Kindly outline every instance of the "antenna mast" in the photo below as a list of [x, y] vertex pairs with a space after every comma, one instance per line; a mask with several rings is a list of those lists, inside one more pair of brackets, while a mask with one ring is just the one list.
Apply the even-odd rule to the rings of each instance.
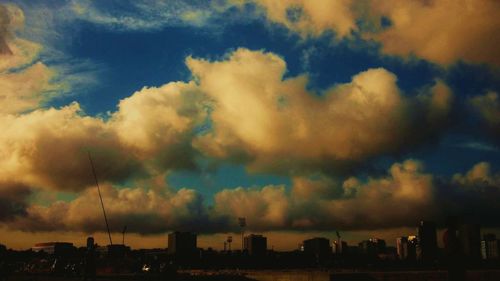
[[105, 221], [107, 229], [110, 245], [113, 245], [111, 236], [108, 222], [104, 206], [102, 196], [100, 190], [100, 188], [96, 174], [94, 166], [90, 152], [88, 150], [88, 155], [89, 159], [92, 169], [93, 174], [98, 191], [99, 196], [102, 208]]

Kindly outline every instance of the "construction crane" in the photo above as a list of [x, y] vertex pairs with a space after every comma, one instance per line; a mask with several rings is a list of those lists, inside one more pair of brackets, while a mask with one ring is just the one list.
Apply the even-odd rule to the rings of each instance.
[[125, 242], [125, 234], [127, 230], [127, 226], [125, 225], [122, 231], [122, 245], [125, 245], [124, 240]]
[[97, 187], [98, 193], [100, 200], [103, 213], [106, 226], [108, 234], [110, 245], [113, 245], [111, 236], [108, 222], [105, 210], [101, 193], [100, 188], [97, 177], [95, 169], [90, 152], [88, 152], [88, 155], [92, 170], [95, 181]]

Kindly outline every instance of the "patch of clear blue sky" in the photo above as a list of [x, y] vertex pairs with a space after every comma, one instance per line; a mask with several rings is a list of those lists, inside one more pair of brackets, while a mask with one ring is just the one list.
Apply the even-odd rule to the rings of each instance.
[[[500, 88], [497, 76], [488, 67], [459, 64], [445, 69], [422, 60], [414, 59], [406, 61], [399, 58], [380, 55], [377, 46], [358, 41], [350, 42], [344, 41], [333, 43], [332, 33], [321, 37], [304, 40], [280, 26], [270, 24], [258, 19], [204, 27], [182, 26], [167, 26], [157, 30], [141, 31], [120, 31], [81, 21], [72, 22], [76, 27], [68, 29], [76, 31], [63, 49], [71, 57], [94, 62], [104, 68], [99, 74], [97, 85], [53, 100], [51, 105], [62, 106], [76, 100], [81, 104], [87, 114], [94, 115], [115, 110], [119, 101], [144, 87], [160, 86], [171, 81], [188, 81], [191, 75], [184, 63], [186, 56], [191, 56], [209, 59], [219, 59], [229, 52], [240, 47], [256, 50], [263, 50], [275, 53], [283, 57], [287, 64], [288, 71], [284, 77], [291, 77], [307, 72], [310, 76], [309, 90], [318, 93], [336, 84], [349, 82], [353, 75], [371, 68], [383, 67], [397, 75], [399, 87], [408, 95], [416, 94], [422, 87], [433, 83], [436, 78], [446, 80], [460, 101], [471, 95], [482, 94], [486, 90], [496, 90]], [[225, 164], [212, 173], [205, 174], [191, 171], [179, 171], [169, 175], [168, 182], [175, 187], [195, 187], [207, 195], [223, 187], [247, 186], [273, 184], [290, 184], [290, 178], [267, 174], [249, 175], [241, 165]], [[489, 160], [496, 163], [500, 161], [489, 154], [459, 147], [444, 145], [438, 140], [434, 144], [400, 156], [402, 160], [411, 157], [423, 160], [430, 171], [448, 175], [468, 168], [478, 161]], [[447, 143], [453, 143], [461, 140], [466, 120], [453, 128], [458, 134], [449, 134], [446, 138]], [[384, 170], [397, 158], [390, 157], [390, 161], [378, 161]]]
[[214, 169], [206, 170], [202, 168], [202, 171], [179, 171], [172, 173], [166, 178], [169, 185], [175, 188], [194, 188], [203, 195], [207, 203], [213, 202], [213, 194], [224, 189], [231, 189], [239, 187], [249, 188], [252, 187], [262, 187], [268, 185], [284, 185], [288, 188], [291, 187], [291, 180], [289, 177], [281, 175], [263, 174], [248, 173], [243, 166], [231, 164], [223, 164], [218, 166]]

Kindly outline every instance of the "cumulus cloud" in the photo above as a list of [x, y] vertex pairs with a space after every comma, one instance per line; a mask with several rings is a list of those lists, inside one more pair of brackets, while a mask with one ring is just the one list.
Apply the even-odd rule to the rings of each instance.
[[388, 170], [386, 176], [365, 178], [350, 177], [342, 181], [324, 177], [314, 178], [294, 177], [292, 189], [288, 192], [281, 186], [269, 186], [259, 189], [244, 189], [226, 190], [216, 195], [215, 209], [225, 214], [247, 217], [249, 227], [259, 231], [280, 229], [287, 230], [330, 230], [334, 229], [351, 230], [383, 229], [397, 227], [413, 226], [423, 219], [435, 220], [441, 224], [448, 215], [462, 215], [482, 223], [485, 226], [499, 226], [492, 218], [500, 211], [497, 203], [500, 198], [500, 174], [491, 172], [489, 163], [478, 163], [464, 175], [456, 174], [452, 179], [442, 180], [426, 172], [422, 162], [415, 160], [407, 160], [401, 163], [395, 163]]
[[412, 55], [437, 63], [447, 65], [459, 60], [471, 63], [490, 63], [496, 65], [500, 65], [500, 55], [497, 47], [500, 43], [497, 28], [500, 24], [500, 20], [497, 15], [500, 10], [500, 2], [493, 0], [459, 0], [407, 1], [377, 1], [372, 1], [372, 9], [377, 13], [388, 18], [391, 24], [381, 32], [372, 37], [382, 44], [382, 52], [393, 55], [407, 56]]
[[[119, 182], [140, 174], [159, 174], [172, 169], [195, 169], [194, 159], [201, 153], [216, 158], [242, 161], [257, 171], [289, 171], [293, 174], [330, 167], [340, 170], [357, 165], [368, 158], [388, 153], [397, 153], [426, 140], [431, 134], [438, 133], [450, 109], [452, 96], [446, 85], [439, 81], [414, 98], [406, 97], [397, 86], [395, 75], [382, 68], [368, 70], [354, 76], [351, 82], [334, 86], [318, 96], [306, 89], [308, 80], [305, 75], [283, 79], [286, 68], [285, 62], [275, 54], [240, 49], [230, 54], [225, 60], [212, 62], [188, 57], [187, 64], [194, 76], [191, 82], [172, 82], [159, 87], [144, 88], [119, 102], [117, 111], [109, 114], [108, 119], [86, 116], [77, 103], [59, 108], [41, 109], [22, 114], [0, 115], [2, 135], [0, 139], [1, 179], [15, 178], [30, 186], [60, 190], [81, 190], [93, 182], [89, 172], [86, 151], [92, 151], [102, 181]], [[197, 129], [208, 121], [212, 129], [200, 134]], [[19, 85], [32, 90], [32, 84], [18, 81]], [[34, 64], [31, 69], [44, 68], [43, 64]], [[21, 73], [31, 75], [29, 69]]]
[[119, 110], [113, 114], [109, 124], [123, 143], [135, 154], [142, 159], [155, 158], [156, 165], [161, 167], [160, 171], [167, 168], [194, 168], [193, 157], [196, 153], [190, 144], [195, 133], [194, 128], [202, 123], [206, 116], [206, 103], [198, 88], [194, 83], [172, 82], [157, 88], [144, 88], [131, 96], [120, 101], [118, 106]]
[[[430, 216], [435, 208], [433, 193], [433, 176], [423, 172], [422, 163], [414, 160], [408, 160], [402, 163], [396, 163], [391, 166], [386, 177], [370, 178], [366, 181], [352, 177], [341, 182], [337, 182], [327, 179], [296, 179], [289, 199], [295, 203], [292, 211], [294, 218], [290, 225], [298, 229], [303, 228], [326, 229], [371, 229], [413, 225], [420, 219]], [[399, 212], [394, 212], [395, 208]]]
[[184, 83], [180, 82], [167, 84], [159, 88], [145, 88], [120, 102], [117, 111], [111, 114], [107, 121], [97, 117], [86, 116], [77, 103], [60, 108], [42, 109], [19, 115], [0, 115], [0, 128], [3, 132], [0, 141], [1, 168], [0, 179], [15, 178], [34, 187], [78, 191], [93, 183], [87, 152], [91, 152], [101, 181], [120, 182], [141, 175], [161, 174], [171, 169], [195, 169], [194, 158], [196, 152], [190, 144], [195, 132], [194, 128], [205, 120], [206, 112], [203, 99], [194, 83]]
[[[478, 163], [469, 172], [454, 175], [450, 180], [440, 179], [425, 171], [422, 162], [412, 159], [391, 165], [385, 176], [365, 178], [350, 177], [344, 180], [321, 177], [295, 177], [290, 191], [283, 185], [271, 185], [260, 187], [225, 189], [215, 194], [212, 203], [204, 199], [196, 190], [183, 188], [176, 191], [164, 186], [160, 188], [135, 187], [126, 188], [108, 185], [103, 185], [103, 196], [112, 231], [117, 232], [126, 224], [130, 232], [145, 234], [158, 233], [174, 230], [187, 230], [208, 233], [238, 230], [237, 217], [246, 217], [249, 231], [301, 230], [362, 230], [414, 226], [421, 219], [431, 219], [441, 223], [448, 215], [461, 215], [472, 218], [486, 226], [498, 226], [493, 218], [500, 210], [497, 203], [500, 198], [500, 174], [492, 172], [488, 163]], [[36, 205], [24, 206], [21, 213], [11, 215], [8, 227], [28, 231], [46, 231], [65, 230], [91, 232], [106, 231], [96, 189], [89, 189], [79, 194], [77, 198], [68, 202], [58, 201], [46, 206]]]
[[[268, 20], [282, 25], [304, 37], [317, 37], [327, 32], [334, 32], [338, 38], [351, 38], [353, 34], [360, 34], [363, 38], [368, 40], [372, 39], [381, 44], [381, 51], [386, 54], [405, 57], [414, 56], [444, 65], [449, 65], [458, 60], [474, 63], [500, 64], [500, 55], [497, 47], [500, 43], [496, 30], [500, 23], [497, 15], [500, 10], [499, 1], [491, 0], [478, 0], [386, 1], [373, 0], [367, 1], [337, 0], [325, 0], [317, 1], [295, 0], [278, 1], [264, 0], [234, 0], [230, 3], [254, 3], [263, 9], [265, 15]], [[381, 24], [382, 20], [390, 24]]]
[[98, 118], [82, 116], [78, 103], [74, 103], [60, 109], [37, 110], [28, 114], [18, 115], [0, 115], [0, 129], [3, 133], [0, 137], [0, 164], [2, 168], [0, 172], [0, 179], [15, 179], [28, 185], [40, 188], [49, 188], [59, 190], [80, 190], [93, 183], [87, 151], [92, 152], [101, 180], [106, 181], [119, 181], [141, 171], [141, 167], [137, 160], [127, 154], [127, 150], [104, 121]]
[[477, 113], [478, 113], [486, 128], [494, 137], [500, 139], [500, 99], [497, 92], [491, 91], [485, 94], [473, 97], [469, 99], [469, 103]]
[[470, 218], [481, 225], [486, 226], [498, 227], [498, 221], [496, 218], [500, 212], [500, 207], [498, 203], [500, 199], [500, 171], [493, 171], [490, 164], [486, 162], [480, 162], [473, 166], [470, 170], [463, 174], [457, 173], [453, 177], [450, 183], [441, 183], [441, 188], [438, 193], [441, 199], [441, 207], [444, 211]]
[[[127, 224], [129, 232], [145, 234], [159, 233], [174, 229], [178, 229], [194, 231], [199, 230], [202, 226], [206, 232], [211, 227], [205, 223], [209, 222], [206, 208], [202, 203], [200, 195], [193, 190], [183, 189], [176, 191], [147, 189], [141, 188], [115, 188], [109, 185], [102, 185], [102, 194], [111, 231], [118, 232]], [[76, 199], [69, 202], [58, 201], [47, 207], [38, 205], [28, 207], [25, 215], [9, 225], [9, 227], [26, 231], [72, 231], [95, 232], [106, 230], [102, 212], [99, 203], [99, 197], [96, 189], [90, 189], [81, 193]]]
[[306, 75], [283, 79], [287, 64], [276, 54], [239, 49], [224, 60], [212, 62], [201, 59], [187, 58], [187, 64], [203, 93], [213, 101], [213, 110], [210, 115], [213, 123], [213, 132], [196, 138], [194, 143], [196, 147], [210, 156], [221, 158], [235, 158], [249, 162], [252, 170], [298, 170], [310, 167], [330, 166], [336, 168], [353, 165], [374, 156], [389, 153], [397, 153], [425, 140], [431, 135], [437, 132], [445, 121], [451, 106], [452, 93], [444, 83], [438, 82], [415, 98], [405, 96], [398, 87], [396, 75], [382, 68], [370, 69], [353, 76], [351, 82], [334, 86], [319, 95], [307, 90], [308, 79]]
[[251, 224], [251, 228], [257, 230], [264, 230], [286, 228], [288, 224], [290, 208], [290, 203], [285, 191], [285, 186], [266, 186], [260, 189], [256, 188], [245, 189], [241, 187], [234, 189], [223, 190], [214, 196], [214, 212], [219, 216], [233, 218], [233, 227], [236, 226], [236, 217], [245, 217]]
[[464, 175], [458, 173], [453, 176], [453, 183], [463, 187], [475, 188], [476, 187], [485, 187], [492, 186], [490, 187], [500, 188], [500, 173], [492, 174], [491, 165], [487, 162], [480, 162], [475, 165]]

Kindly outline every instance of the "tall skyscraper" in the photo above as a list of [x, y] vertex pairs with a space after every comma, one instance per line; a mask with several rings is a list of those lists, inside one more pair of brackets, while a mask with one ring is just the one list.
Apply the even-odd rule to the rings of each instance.
[[254, 256], [265, 256], [267, 251], [267, 238], [261, 235], [258, 235], [253, 234], [246, 236], [244, 239], [244, 249], [248, 251], [249, 255]]
[[436, 260], [437, 256], [437, 239], [436, 226], [434, 222], [426, 221], [421, 221], [419, 226], [417, 230], [418, 232], [418, 253], [419, 259], [425, 262], [432, 262]]
[[196, 254], [197, 250], [197, 235], [193, 233], [189, 232], [173, 232], [168, 235], [168, 253], [176, 255], [191, 255]]

